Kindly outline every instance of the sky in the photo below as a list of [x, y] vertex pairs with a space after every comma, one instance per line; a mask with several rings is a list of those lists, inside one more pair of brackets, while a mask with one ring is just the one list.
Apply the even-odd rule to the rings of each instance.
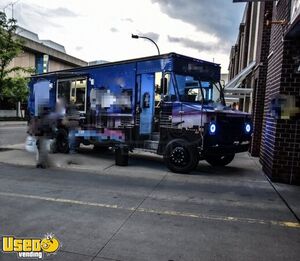
[[[232, 3], [232, 0], [63, 0], [18, 0], [0, 0], [0, 9], [6, 7], [10, 2], [14, 2], [14, 16], [18, 21], [19, 25], [38, 34], [41, 40], [51, 40], [65, 46], [67, 53], [78, 58], [88, 61], [101, 60], [116, 61], [147, 56], [157, 55], [157, 48], [149, 41], [141, 39], [131, 39], [131, 33], [149, 37], [157, 42], [161, 53], [174, 52], [204, 60], [211, 61], [221, 64], [223, 72], [227, 73], [231, 45], [235, 44], [241, 19], [243, 14], [244, 4], [238, 3]], [[9, 5], [5, 10], [7, 16], [11, 17], [11, 8]]]

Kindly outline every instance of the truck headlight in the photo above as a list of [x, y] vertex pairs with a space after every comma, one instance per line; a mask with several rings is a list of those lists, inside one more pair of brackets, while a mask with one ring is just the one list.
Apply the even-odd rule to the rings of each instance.
[[212, 123], [210, 123], [209, 127], [209, 131], [210, 135], [214, 135], [216, 132], [216, 125], [213, 121]]
[[251, 131], [251, 125], [248, 123], [246, 123], [245, 126], [245, 131], [248, 135]]

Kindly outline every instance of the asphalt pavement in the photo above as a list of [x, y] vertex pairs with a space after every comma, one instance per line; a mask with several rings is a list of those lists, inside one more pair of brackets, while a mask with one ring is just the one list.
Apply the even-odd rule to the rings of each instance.
[[[246, 153], [239, 154], [231, 164], [224, 168], [213, 168], [204, 162], [200, 162], [196, 171], [188, 175], [173, 174], [165, 167], [160, 157], [145, 153], [134, 153], [130, 155], [129, 167], [115, 166], [113, 152], [103, 155], [94, 152], [89, 148], [82, 148], [80, 153], [75, 155], [55, 154], [51, 155], [52, 167], [44, 170], [35, 168], [34, 155], [24, 151], [20, 143], [4, 146], [0, 154], [0, 221], [1, 235], [13, 235], [17, 237], [41, 237], [48, 233], [54, 233], [61, 243], [61, 247], [56, 255], [45, 256], [45, 260], [212, 260], [298, 260], [300, 255], [300, 225], [295, 216], [262, 173], [259, 163]], [[297, 203], [293, 195], [299, 195], [299, 187], [278, 185], [278, 189], [285, 192], [290, 198], [293, 206], [297, 209]], [[17, 260], [16, 254], [0, 254], [0, 260]]]

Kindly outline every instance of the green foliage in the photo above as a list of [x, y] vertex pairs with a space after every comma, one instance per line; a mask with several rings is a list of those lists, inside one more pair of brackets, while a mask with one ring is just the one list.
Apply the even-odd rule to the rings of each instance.
[[18, 102], [24, 102], [27, 100], [28, 92], [29, 92], [27, 84], [28, 84], [28, 79], [26, 79], [22, 77], [17, 77], [13, 78], [10, 78], [6, 79], [5, 84], [3, 90], [3, 97], [11, 102], [15, 103]]
[[4, 12], [0, 12], [0, 92], [3, 88], [5, 83], [4, 82], [5, 79], [12, 70], [13, 68], [6, 70], [6, 68], [13, 59], [14, 58], [21, 52], [22, 45], [20, 41], [16, 39], [14, 39], [14, 35], [17, 28], [16, 21], [15, 19], [8, 19], [6, 18], [6, 14]]
[[8, 67], [12, 60], [19, 55], [22, 51], [23, 42], [16, 36], [17, 22], [15, 19], [7, 19], [6, 14], [0, 11], [0, 99], [5, 98], [15, 102], [18, 101], [25, 101], [27, 94], [27, 80], [19, 75], [15, 78], [12, 78], [12, 73], [25, 72], [32, 73], [32, 69], [28, 68], [23, 68], [18, 66], [14, 67]]

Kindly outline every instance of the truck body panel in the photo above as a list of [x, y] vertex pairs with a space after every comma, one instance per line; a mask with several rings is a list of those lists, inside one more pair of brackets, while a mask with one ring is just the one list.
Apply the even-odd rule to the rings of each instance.
[[[80, 127], [76, 132], [76, 136], [83, 144], [107, 145], [126, 144], [132, 148], [140, 148], [149, 149], [159, 154], [164, 155], [169, 143], [176, 139], [184, 140], [188, 143], [186, 147], [196, 148], [201, 158], [214, 153], [234, 153], [247, 150], [251, 138], [252, 126], [249, 114], [232, 110], [225, 105], [220, 79], [220, 66], [217, 64], [173, 53], [162, 55], [100, 65], [83, 67], [32, 76], [29, 86], [30, 90], [28, 105], [31, 117], [37, 116], [37, 109], [40, 104], [45, 104], [54, 112], [57, 99], [64, 99], [67, 103], [76, 105], [81, 116]], [[251, 131], [245, 132], [245, 125], [250, 126]]]

